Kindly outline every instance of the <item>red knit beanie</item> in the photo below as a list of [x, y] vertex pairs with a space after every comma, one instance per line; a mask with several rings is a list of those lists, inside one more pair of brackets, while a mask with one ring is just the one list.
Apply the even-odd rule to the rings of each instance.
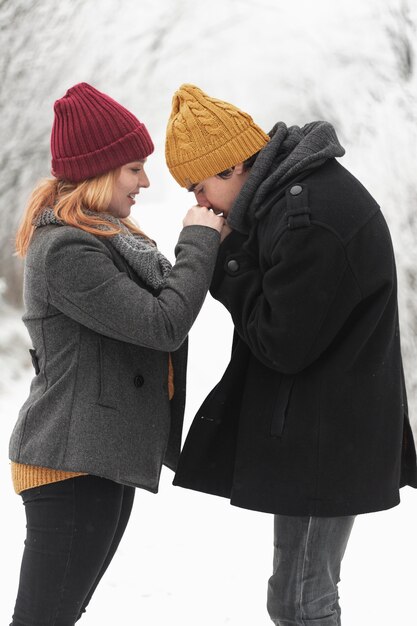
[[56, 178], [76, 182], [98, 176], [132, 161], [141, 160], [153, 152], [154, 147], [146, 127], [129, 111], [110, 97], [86, 83], [79, 83], [68, 90], [65, 96], [55, 102], [54, 109], [55, 114], [51, 137], [52, 173]]

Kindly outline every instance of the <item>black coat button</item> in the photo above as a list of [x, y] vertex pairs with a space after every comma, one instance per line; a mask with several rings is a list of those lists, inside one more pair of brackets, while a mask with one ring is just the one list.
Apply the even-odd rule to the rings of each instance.
[[289, 191], [291, 195], [295, 196], [301, 194], [303, 189], [301, 185], [295, 185], [291, 187]]
[[138, 388], [142, 387], [144, 383], [144, 379], [142, 375], [139, 374], [134, 377], [134, 385]]
[[227, 262], [227, 269], [232, 273], [236, 273], [239, 269], [239, 263], [234, 259], [232, 259]]

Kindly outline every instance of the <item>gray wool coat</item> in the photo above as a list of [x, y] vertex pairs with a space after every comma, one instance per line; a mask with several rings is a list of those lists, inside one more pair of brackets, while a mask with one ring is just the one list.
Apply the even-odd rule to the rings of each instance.
[[[15, 462], [97, 475], [125, 484], [157, 492], [162, 463], [175, 470], [180, 450], [185, 397], [187, 335], [204, 301], [211, 279], [219, 244], [219, 232], [204, 226], [187, 226], [181, 233], [175, 250], [176, 261], [163, 289], [158, 294], [146, 286], [107, 240], [70, 226], [49, 225], [36, 230], [26, 258], [24, 282], [25, 313], [23, 318], [33, 343], [32, 358], [36, 371], [27, 400], [22, 407], [10, 441], [9, 458]], [[175, 393], [170, 402], [168, 395], [168, 372], [169, 352], [173, 360]]]

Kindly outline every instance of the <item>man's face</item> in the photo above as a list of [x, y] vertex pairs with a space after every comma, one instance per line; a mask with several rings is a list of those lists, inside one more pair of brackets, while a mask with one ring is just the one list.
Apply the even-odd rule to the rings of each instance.
[[249, 171], [244, 171], [243, 164], [241, 163], [235, 166], [228, 178], [222, 178], [218, 176], [212, 176], [198, 183], [190, 189], [194, 192], [198, 204], [211, 209], [217, 214], [222, 214], [227, 217], [249, 174]]

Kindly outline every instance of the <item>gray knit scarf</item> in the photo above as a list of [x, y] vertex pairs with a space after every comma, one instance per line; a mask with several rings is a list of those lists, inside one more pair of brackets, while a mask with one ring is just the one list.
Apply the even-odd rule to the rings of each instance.
[[[155, 244], [144, 237], [131, 233], [125, 225], [118, 219], [108, 214], [100, 214], [100, 218], [121, 229], [121, 233], [108, 237], [109, 241], [135, 272], [147, 285], [156, 290], [160, 289], [165, 283], [165, 281], [172, 268], [171, 264], [167, 258], [159, 252]], [[40, 227], [52, 224], [65, 225], [63, 221], [57, 218], [52, 208], [48, 207], [37, 218], [34, 223], [35, 227]], [[87, 215], [97, 217], [97, 213], [89, 211], [84, 211]], [[96, 225], [99, 230], [105, 231], [107, 227], [103, 225]]]
[[265, 199], [270, 191], [308, 168], [312, 167], [329, 158], [344, 156], [345, 150], [340, 144], [333, 127], [329, 122], [318, 121], [307, 124], [301, 128], [297, 126], [288, 127], [282, 122], [278, 122], [269, 133], [271, 139], [260, 152], [251, 169], [250, 174], [232, 208], [227, 220], [232, 228], [246, 234], [249, 230], [255, 212]]

